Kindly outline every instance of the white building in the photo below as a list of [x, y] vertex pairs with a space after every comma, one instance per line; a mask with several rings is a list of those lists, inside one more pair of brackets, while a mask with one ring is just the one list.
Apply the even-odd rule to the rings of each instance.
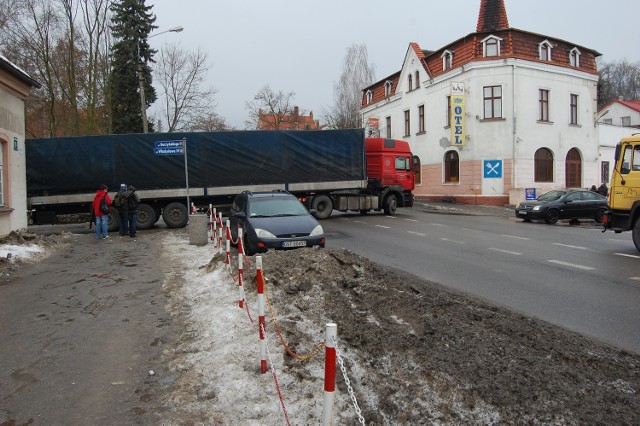
[[640, 100], [626, 101], [619, 99], [610, 102], [598, 111], [597, 127], [599, 144], [600, 178], [602, 182], [608, 183], [611, 175], [611, 171], [614, 163], [614, 157], [615, 147], [618, 141], [623, 137], [629, 136], [635, 133], [640, 133]]
[[596, 67], [597, 51], [566, 41], [509, 27], [503, 0], [482, 0], [476, 31], [434, 51], [422, 50], [417, 43], [410, 43], [400, 71], [364, 89], [361, 113], [364, 125], [373, 134], [409, 141], [413, 151], [420, 159], [421, 171], [415, 193], [418, 199], [448, 200], [473, 204], [514, 204], [533, 194], [564, 187], [588, 187], [599, 184], [597, 132], [595, 126], [598, 75]]
[[0, 54], [0, 236], [6, 236], [12, 231], [16, 231], [27, 227], [26, 182], [25, 149], [25, 101], [32, 87], [39, 87], [38, 83]]

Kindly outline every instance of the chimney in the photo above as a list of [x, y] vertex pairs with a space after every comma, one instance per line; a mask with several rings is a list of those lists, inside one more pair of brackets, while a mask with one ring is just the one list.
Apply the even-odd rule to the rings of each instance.
[[294, 106], [294, 116], [298, 116], [299, 114], [299, 108], [298, 106]]
[[509, 24], [505, 7], [504, 0], [481, 0], [480, 12], [479, 13], [476, 31], [479, 32], [487, 32], [509, 28]]

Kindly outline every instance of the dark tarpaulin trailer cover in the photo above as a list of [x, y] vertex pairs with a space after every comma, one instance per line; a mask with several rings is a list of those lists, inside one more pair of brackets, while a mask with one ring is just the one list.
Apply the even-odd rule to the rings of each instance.
[[195, 188], [304, 182], [329, 182], [366, 179], [366, 160], [363, 128], [319, 131], [246, 131], [134, 134], [28, 139], [25, 144], [26, 150], [27, 192], [28, 197], [94, 192], [102, 182], [114, 190], [122, 182], [133, 185], [140, 190], [185, 188], [184, 156], [180, 155], [156, 155], [154, 150], [155, 142], [186, 139], [190, 188]]

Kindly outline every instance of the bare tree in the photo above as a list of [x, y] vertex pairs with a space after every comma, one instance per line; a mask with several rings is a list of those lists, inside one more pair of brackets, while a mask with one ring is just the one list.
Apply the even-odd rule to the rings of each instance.
[[169, 132], [194, 129], [201, 127], [210, 120], [215, 108], [215, 99], [216, 89], [206, 86], [206, 80], [209, 67], [207, 63], [208, 55], [199, 48], [195, 51], [191, 52], [182, 49], [176, 44], [167, 43], [159, 51], [154, 68], [156, 75], [156, 80], [162, 89], [163, 106], [161, 112], [167, 124]]
[[368, 57], [366, 45], [354, 44], [348, 48], [344, 60], [342, 74], [339, 81], [334, 87], [334, 105], [328, 110], [324, 110], [325, 119], [330, 127], [339, 128], [355, 128], [362, 127], [360, 112], [362, 100], [362, 90], [373, 83], [375, 79], [374, 67], [368, 63]]
[[635, 100], [640, 99], [640, 61], [634, 64], [625, 59], [616, 62], [604, 63], [600, 66], [599, 72], [600, 76], [598, 88], [598, 108], [601, 108], [609, 102], [621, 97], [627, 100]]
[[295, 93], [291, 91], [287, 93], [280, 91], [275, 93], [268, 84], [258, 91], [251, 102], [246, 102], [246, 108], [249, 112], [249, 118], [245, 121], [246, 129], [258, 129], [271, 130], [296, 128], [295, 123], [303, 113], [294, 105], [293, 100]]

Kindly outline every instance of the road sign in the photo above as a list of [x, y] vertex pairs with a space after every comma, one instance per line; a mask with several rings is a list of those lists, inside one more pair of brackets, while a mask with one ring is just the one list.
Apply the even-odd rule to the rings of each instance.
[[484, 165], [483, 169], [484, 173], [484, 178], [502, 178], [502, 160], [484, 160]]
[[154, 151], [155, 155], [184, 155], [185, 151], [185, 140], [176, 140], [174, 141], [156, 141], [154, 144]]

